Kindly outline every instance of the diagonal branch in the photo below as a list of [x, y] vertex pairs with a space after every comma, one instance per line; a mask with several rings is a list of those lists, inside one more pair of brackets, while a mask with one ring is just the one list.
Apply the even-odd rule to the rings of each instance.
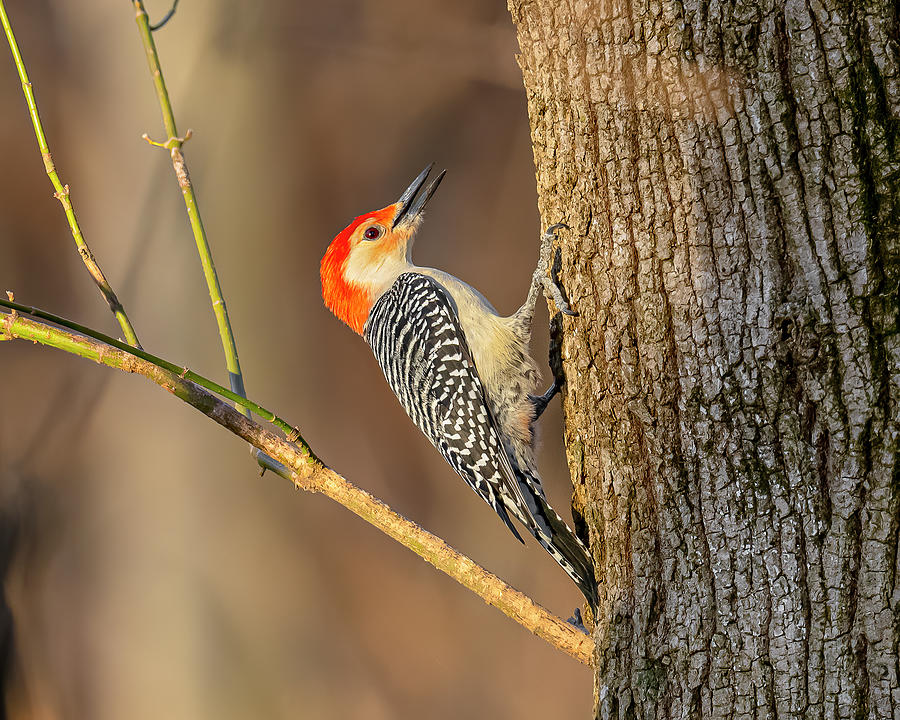
[[[239, 405], [246, 417], [253, 413], [285, 432], [292, 442], [299, 445], [304, 453], [311, 454], [310, 450], [297, 429], [278, 416], [244, 397], [190, 370], [138, 348], [131, 348], [125, 344], [100, 332], [35, 307], [15, 303], [12, 292], [8, 291], [9, 300], [0, 299], [0, 306], [6, 307], [14, 311], [12, 317], [19, 313], [24, 313], [63, 327], [135, 356], [167, 371], [177, 374], [180, 378], [188, 380]], [[11, 316], [5, 316], [7, 322]]]
[[[180, 398], [289, 469], [290, 480], [299, 488], [321, 493], [336, 501], [408, 548], [539, 637], [588, 666], [592, 663], [594, 646], [591, 638], [554, 615], [465, 556], [327, 467], [303, 446], [296, 446], [257, 424], [180, 374], [163, 368], [126, 346], [117, 347], [59, 328], [23, 317], [19, 312], [31, 312], [27, 308], [0, 299], [0, 305], [17, 308], [12, 313], [0, 313], [0, 340], [23, 339], [57, 348], [123, 371], [142, 375]], [[255, 406], [273, 418], [272, 413]]]
[[22, 57], [2, 0], [0, 0], [0, 20], [10, 47], [22, 86], [46, 172], [55, 190], [54, 196], [60, 201], [65, 212], [75, 244], [87, 269], [117, 320], [129, 344], [135, 347], [140, 347], [136, 333], [124, 309], [83, 237], [70, 197], [69, 186], [62, 183], [56, 170], [41, 122], [32, 86]]

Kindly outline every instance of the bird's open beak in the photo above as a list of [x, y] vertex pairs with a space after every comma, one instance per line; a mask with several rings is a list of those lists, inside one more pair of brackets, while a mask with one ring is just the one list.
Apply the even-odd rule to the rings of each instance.
[[446, 173], [446, 170], [441, 171], [430, 184], [425, 191], [419, 195], [419, 191], [423, 186], [435, 163], [431, 163], [421, 172], [401, 196], [397, 202], [400, 206], [399, 210], [392, 224], [392, 230], [397, 227], [399, 223], [412, 224], [420, 215]]

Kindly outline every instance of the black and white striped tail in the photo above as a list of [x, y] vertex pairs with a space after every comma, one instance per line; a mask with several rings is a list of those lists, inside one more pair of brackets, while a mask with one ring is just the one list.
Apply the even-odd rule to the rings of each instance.
[[[594, 566], [586, 547], [554, 509], [547, 502], [542, 493], [532, 493], [529, 499], [529, 510], [531, 518], [525, 519], [517, 518], [525, 524], [541, 546], [545, 548], [554, 559], [577, 585], [587, 600], [595, 616], [599, 601]], [[523, 486], [534, 487], [535, 483], [530, 481], [528, 472], [519, 471], [518, 475]]]

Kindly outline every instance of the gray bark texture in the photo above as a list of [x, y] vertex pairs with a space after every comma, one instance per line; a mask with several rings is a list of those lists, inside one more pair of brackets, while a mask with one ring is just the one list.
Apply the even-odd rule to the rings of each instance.
[[900, 13], [893, 0], [737, 0], [509, 0], [518, 35], [534, 146], [539, 204], [544, 225], [564, 221], [558, 275], [577, 317], [556, 320], [565, 387], [566, 440], [577, 514], [583, 517], [600, 579], [601, 608], [596, 623], [595, 713], [602, 718], [900, 718], [900, 336], [898, 332], [900, 260]]

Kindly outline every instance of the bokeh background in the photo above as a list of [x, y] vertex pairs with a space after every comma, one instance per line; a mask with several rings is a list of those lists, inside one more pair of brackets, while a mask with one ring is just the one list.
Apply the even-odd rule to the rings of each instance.
[[[143, 379], [124, 375], [51, 350], [11, 341], [0, 345], [0, 557], [14, 638], [12, 672], [5, 682], [9, 715], [16, 718], [555, 718], [588, 716], [591, 696], [590, 671], [528, 633], [338, 505], [256, 471], [245, 444]], [[577, 590], [535, 542], [523, 548], [456, 476], [405, 417], [364, 343], [326, 312], [319, 297], [318, 263], [330, 239], [356, 215], [391, 203], [429, 160], [449, 169], [417, 242], [415, 261], [456, 273], [484, 292], [502, 312], [512, 312], [523, 299], [537, 255], [539, 226], [525, 97], [515, 59], [516, 37], [503, 0], [271, 0], [264, 2], [182, 0], [174, 18], [156, 37], [181, 132], [195, 130], [185, 150], [227, 299], [250, 397], [295, 422], [324, 461], [566, 618], [581, 601]], [[225, 383], [222, 353], [183, 204], [166, 152], [144, 144], [142, 132], [162, 140], [161, 119], [129, 2], [7, 0], [60, 174], [68, 184], [85, 234], [149, 350]], [[82, 266], [40, 160], [14, 68], [4, 42], [0, 47], [0, 288], [14, 290], [18, 299], [113, 334], [119, 330]], [[540, 462], [549, 497], [565, 515], [571, 490], [561, 446], [559, 408], [555, 403], [544, 417]], [[540, 309], [535, 356], [546, 359], [546, 309]], [[149, 1], [151, 20], [164, 15], [169, 1]]]

